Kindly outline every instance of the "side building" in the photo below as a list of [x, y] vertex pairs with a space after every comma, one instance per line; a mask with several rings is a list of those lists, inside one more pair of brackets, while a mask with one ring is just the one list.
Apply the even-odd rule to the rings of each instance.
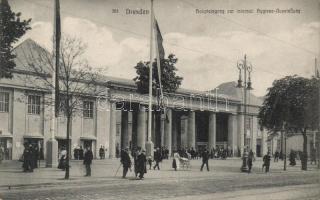
[[[239, 156], [246, 146], [253, 150], [257, 156], [261, 156], [267, 152], [267, 133], [259, 127], [257, 116], [261, 101], [250, 93], [246, 113], [242, 101], [242, 90], [235, 87], [236, 83], [230, 82], [222, 84], [217, 88], [207, 92], [183, 89], [178, 89], [174, 94], [165, 94], [164, 102], [166, 110], [163, 114], [153, 116], [151, 139], [156, 147], [166, 147], [170, 153], [181, 148], [188, 149], [192, 148], [200, 150], [205, 147], [211, 149], [223, 148], [228, 150], [230, 156]], [[94, 152], [94, 157], [98, 156], [100, 146], [104, 146], [106, 150], [106, 156], [111, 158], [117, 156], [122, 148], [127, 147], [131, 149], [138, 147], [144, 148], [147, 140], [148, 96], [137, 93], [137, 88], [132, 80], [103, 76], [97, 85], [104, 90], [104, 94], [100, 96], [83, 96], [81, 110], [73, 116], [70, 126], [71, 133], [70, 142], [66, 138], [66, 118], [63, 114], [57, 118], [55, 128], [56, 132], [54, 136], [60, 149], [69, 142], [71, 155], [74, 148], [80, 147], [91, 146]], [[46, 99], [50, 98], [50, 90], [40, 83], [36, 75], [26, 67], [25, 55], [34, 50], [32, 46], [36, 44], [33, 40], [28, 39], [15, 48], [17, 66], [15, 70], [13, 79], [0, 79], [0, 144], [5, 150], [7, 159], [19, 159], [24, 149], [24, 143], [31, 143], [37, 145], [46, 156], [46, 143], [50, 138], [51, 105], [46, 104]], [[158, 105], [155, 98], [152, 105]]]

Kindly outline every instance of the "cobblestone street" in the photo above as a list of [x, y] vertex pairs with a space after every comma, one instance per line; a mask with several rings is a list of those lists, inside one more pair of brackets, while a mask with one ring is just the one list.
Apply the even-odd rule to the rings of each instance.
[[318, 189], [319, 185], [319, 172], [314, 165], [309, 167], [309, 171], [302, 172], [299, 165], [294, 167], [289, 167], [286, 172], [282, 171], [283, 162], [272, 163], [271, 168], [271, 173], [267, 174], [261, 172], [261, 160], [257, 160], [254, 164], [256, 166], [252, 174], [240, 173], [241, 159], [217, 160], [210, 160], [210, 171], [199, 172], [201, 160], [192, 160], [192, 169], [174, 172], [171, 168], [171, 160], [162, 162], [160, 171], [156, 170], [149, 170], [144, 180], [134, 180], [132, 172], [128, 174], [128, 179], [121, 179], [121, 168], [116, 177], [114, 176], [119, 164], [119, 160], [113, 160], [93, 161], [93, 177], [83, 177], [83, 167], [81, 163], [76, 161], [72, 162], [71, 175], [71, 180], [63, 180], [63, 172], [56, 169], [41, 168], [32, 173], [20, 173], [17, 165], [11, 162], [10, 165], [17, 167], [15, 168], [11, 167], [11, 172], [8, 168], [9, 164], [5, 162], [0, 169], [1, 183], [0, 198], [5, 199], [120, 199], [191, 199], [195, 198], [200, 199], [211, 199], [215, 197], [218, 199], [230, 199], [241, 198], [245, 199], [257, 197], [260, 199], [294, 199], [300, 197], [300, 199], [320, 199], [320, 193]]

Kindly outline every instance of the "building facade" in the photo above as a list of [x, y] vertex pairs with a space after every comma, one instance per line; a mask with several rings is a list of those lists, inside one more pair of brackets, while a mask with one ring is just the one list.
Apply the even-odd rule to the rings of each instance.
[[[165, 110], [162, 114], [153, 116], [151, 139], [156, 147], [167, 147], [170, 153], [181, 148], [191, 148], [200, 149], [206, 147], [210, 149], [220, 147], [228, 150], [236, 157], [247, 146], [255, 152], [259, 157], [267, 152], [267, 133], [259, 128], [257, 116], [261, 102], [250, 102], [245, 113], [241, 97], [241, 89], [235, 88], [235, 83], [224, 83], [214, 90], [209, 92], [181, 89], [172, 94], [165, 94], [164, 100]], [[148, 136], [147, 132], [148, 96], [139, 94], [133, 81], [111, 77], [104, 77], [102, 83], [99, 87], [105, 91], [103, 96], [84, 97], [82, 103], [82, 109], [72, 116], [70, 141], [71, 151], [78, 146], [91, 146], [95, 156], [98, 156], [99, 149], [102, 145], [107, 149], [106, 156], [111, 158], [116, 156], [120, 149], [127, 147], [131, 148], [138, 147], [144, 148]], [[17, 67], [13, 79], [0, 79], [0, 145], [6, 150], [6, 159], [19, 159], [22, 154], [25, 142], [32, 143], [38, 145], [42, 152], [46, 152], [46, 143], [51, 137], [50, 129], [51, 117], [51, 105], [46, 104], [46, 100], [51, 95], [49, 90], [34, 84], [38, 81], [34, 75], [20, 65], [19, 52], [32, 41], [28, 40], [15, 49], [17, 56]], [[58, 142], [59, 149], [67, 144], [66, 133], [67, 128], [65, 115], [60, 115], [56, 120], [54, 137]], [[158, 105], [155, 98], [152, 105]]]

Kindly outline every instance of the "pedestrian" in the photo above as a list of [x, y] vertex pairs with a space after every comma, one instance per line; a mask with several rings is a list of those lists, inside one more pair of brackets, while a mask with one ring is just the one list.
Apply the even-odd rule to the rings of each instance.
[[66, 162], [67, 156], [67, 152], [65, 148], [66, 147], [62, 147], [60, 154], [59, 165], [58, 163], [58, 168], [64, 170], [66, 169]]
[[144, 178], [144, 174], [147, 173], [146, 166], [146, 162], [147, 162], [145, 153], [145, 149], [144, 151], [143, 149], [137, 157], [137, 162], [136, 160], [137, 164], [136, 163], [137, 170], [137, 174], [139, 174], [139, 178], [142, 179]]
[[83, 160], [84, 152], [83, 148], [84, 147], [80, 146], [79, 153], [79, 160]]
[[39, 150], [39, 154], [40, 152], [39, 158], [40, 160], [44, 160], [44, 151], [42, 145]]
[[106, 149], [103, 145], [103, 148], [105, 149], [104, 156], [104, 160], [107, 154], [107, 147]]
[[4, 150], [2, 146], [0, 146], [0, 163], [1, 165], [4, 155]]
[[207, 168], [207, 171], [209, 171], [209, 167], [208, 163], [209, 157], [209, 151], [207, 149], [204, 149], [203, 153], [202, 151], [202, 163], [200, 171], [202, 171], [204, 166], [205, 164]]
[[316, 164], [316, 148], [312, 147], [311, 150], [311, 156], [310, 154], [311, 158], [310, 160], [312, 162], [310, 164], [312, 165], [314, 161], [314, 164]]
[[157, 167], [159, 171], [160, 169], [159, 164], [162, 160], [161, 152], [159, 148], [158, 147], [154, 153], [154, 158], [155, 164], [153, 168], [155, 171], [156, 166]]
[[105, 151], [102, 145], [101, 146], [99, 150], [99, 155], [100, 159], [104, 159], [104, 155]]
[[290, 163], [288, 164], [291, 166], [295, 166], [296, 164], [296, 159], [295, 161], [296, 156], [295, 152], [292, 150], [291, 150], [289, 155], [289, 159]]
[[134, 148], [132, 152], [132, 156], [134, 161], [134, 169], [135, 177], [137, 177], [138, 171], [137, 160], [139, 153], [140, 155], [140, 149], [139, 151], [140, 147], [136, 147], [138, 148]]
[[84, 176], [91, 176], [91, 166], [93, 158], [93, 153], [90, 148], [89, 145], [86, 149], [84, 156], [84, 159], [83, 164], [85, 165], [86, 169], [86, 175]]
[[35, 145], [33, 148], [33, 164], [34, 168], [38, 168], [39, 153], [38, 147]]
[[79, 148], [80, 147], [76, 146], [73, 151], [74, 155], [74, 158], [75, 160], [79, 160]]
[[169, 159], [169, 151], [167, 147], [165, 147], [165, 155], [166, 159]]
[[23, 172], [33, 172], [32, 159], [32, 152], [29, 146], [27, 145], [29, 144], [24, 144], [25, 148], [23, 154]]
[[180, 156], [178, 152], [174, 152], [173, 157], [172, 169], [173, 167], [175, 171], [179, 170], [180, 166]]
[[148, 156], [147, 161], [149, 165], [149, 170], [151, 170], [152, 164], [153, 161], [151, 156]]
[[271, 155], [270, 157], [270, 152], [268, 152], [263, 158], [263, 163], [264, 161], [263, 166], [265, 167], [265, 171], [266, 173], [269, 172], [270, 165]]
[[274, 155], [274, 162], [278, 162], [279, 157], [279, 153], [277, 149]]
[[122, 178], [126, 178], [126, 176], [129, 168], [130, 170], [131, 168], [131, 160], [128, 152], [128, 148], [126, 148], [121, 152], [120, 161], [123, 167], [123, 173]]
[[248, 165], [248, 173], [251, 173], [251, 171], [253, 163], [254, 158], [254, 154], [252, 150], [250, 150], [248, 157], [247, 163]]
[[28, 153], [29, 158], [28, 159], [30, 163], [31, 169], [30, 171], [33, 172], [33, 168], [34, 170], [37, 166], [36, 167], [37, 162], [35, 156], [35, 149], [34, 149], [32, 144], [30, 144], [29, 147], [29, 155]]

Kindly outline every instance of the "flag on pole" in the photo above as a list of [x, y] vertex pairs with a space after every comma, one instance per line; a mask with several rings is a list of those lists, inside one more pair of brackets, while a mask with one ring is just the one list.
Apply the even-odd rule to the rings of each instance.
[[54, 48], [55, 54], [55, 86], [54, 84], [55, 90], [55, 117], [58, 117], [59, 115], [60, 102], [59, 93], [59, 69], [60, 63], [59, 58], [60, 50], [61, 30], [60, 8], [60, 5], [59, 0], [55, 0], [54, 22], [54, 36], [55, 50]]
[[157, 69], [159, 82], [160, 92], [160, 109], [162, 109], [162, 114], [164, 114], [165, 120], [168, 124], [169, 122], [169, 118], [166, 110], [163, 103], [163, 91], [161, 77], [162, 79], [161, 60], [163, 60], [165, 57], [165, 53], [163, 45], [163, 40], [161, 32], [157, 21], [155, 17], [154, 18], [154, 25], [155, 31], [156, 47], [157, 65]]
[[165, 52], [163, 46], [163, 40], [160, 30], [158, 23], [156, 19], [154, 19], [155, 21], [154, 25], [155, 23], [156, 34], [155, 34], [156, 36], [158, 53], [157, 54], [159, 55], [157, 55], [160, 59], [164, 59], [165, 55]]
[[163, 92], [161, 76], [162, 76], [161, 69], [161, 60], [163, 60], [165, 55], [164, 49], [163, 46], [163, 40], [158, 23], [154, 16], [154, 24], [155, 32], [156, 48], [157, 66], [158, 78], [160, 90], [160, 108], [163, 108]]

